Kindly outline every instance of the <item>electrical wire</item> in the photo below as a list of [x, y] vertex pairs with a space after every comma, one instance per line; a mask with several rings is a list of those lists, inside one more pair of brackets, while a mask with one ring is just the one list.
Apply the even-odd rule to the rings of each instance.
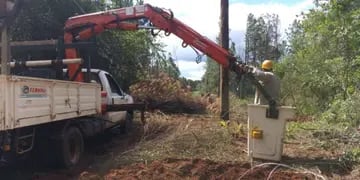
[[271, 176], [275, 171], [279, 167], [284, 167], [292, 170], [299, 171], [306, 174], [312, 174], [317, 179], [319, 178], [323, 180], [325, 180], [327, 179], [323, 176], [319, 174], [312, 172], [308, 170], [303, 170], [297, 169], [285, 164], [277, 163], [264, 163], [257, 165], [253, 167], [248, 170], [238, 178], [240, 180], [244, 177], [250, 172], [256, 168], [259, 167], [267, 166], [271, 165], [275, 165], [276, 166], [270, 173], [267, 179], [269, 179]]

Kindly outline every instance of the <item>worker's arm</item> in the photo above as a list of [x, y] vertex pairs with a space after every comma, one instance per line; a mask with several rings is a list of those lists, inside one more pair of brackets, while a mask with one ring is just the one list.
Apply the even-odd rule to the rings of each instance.
[[252, 73], [258, 80], [265, 82], [269, 81], [270, 79], [273, 75], [273, 74], [274, 73], [270, 72], [263, 71], [255, 67], [254, 66]]

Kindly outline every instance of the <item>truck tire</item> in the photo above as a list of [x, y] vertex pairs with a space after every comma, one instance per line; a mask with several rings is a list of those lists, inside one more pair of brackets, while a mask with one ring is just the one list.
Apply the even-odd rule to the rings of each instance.
[[120, 126], [120, 129], [122, 133], [126, 134], [131, 133], [131, 132], [133, 128], [133, 114], [129, 112], [127, 112], [125, 120]]
[[70, 168], [74, 166], [79, 162], [83, 152], [84, 148], [84, 142], [82, 134], [78, 128], [74, 126], [70, 126], [72, 127], [67, 128], [63, 134], [62, 141], [60, 149], [60, 159], [59, 159], [62, 166], [66, 168]]

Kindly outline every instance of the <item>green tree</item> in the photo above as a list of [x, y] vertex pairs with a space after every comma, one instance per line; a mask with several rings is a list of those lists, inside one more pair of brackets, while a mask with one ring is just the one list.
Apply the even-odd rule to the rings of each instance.
[[219, 92], [219, 79], [220, 67], [218, 63], [212, 59], [208, 57], [206, 61], [205, 73], [202, 78], [202, 91], [208, 93], [213, 93], [218, 94]]
[[247, 21], [247, 27], [245, 37], [245, 62], [250, 62], [254, 65], [260, 64], [263, 60], [267, 59], [278, 60], [283, 53], [281, 52], [283, 45], [281, 47], [279, 30], [280, 20], [277, 14], [267, 14], [258, 18], [256, 18], [253, 14], [249, 13]]
[[178, 79], [180, 75], [180, 71], [175, 62], [175, 60], [172, 56], [171, 53], [168, 53], [168, 57], [166, 61], [165, 60], [166, 64], [165, 62], [164, 67], [166, 73], [170, 75], [169, 76], [174, 78], [177, 79]]
[[[290, 82], [283, 85], [287, 96], [291, 98], [302, 113], [319, 113], [327, 110], [332, 106], [333, 102], [343, 101], [347, 101], [357, 89], [360, 78], [359, 64], [360, 60], [359, 55], [360, 35], [358, 32], [360, 25], [360, 2], [352, 0], [343, 0], [341, 1], [330, 1], [311, 11], [307, 14], [303, 14], [303, 20], [294, 22], [294, 24], [289, 35], [290, 40], [289, 54], [279, 68], [283, 77], [283, 82]], [[293, 87], [295, 82], [297, 87]], [[338, 105], [342, 103], [335, 103]]]
[[248, 16], [247, 23], [247, 27], [245, 37], [245, 62], [249, 62], [252, 61], [252, 63], [255, 63], [256, 50], [256, 46], [255, 37], [257, 36], [255, 32], [257, 31], [255, 29], [257, 21], [253, 14], [250, 13]]

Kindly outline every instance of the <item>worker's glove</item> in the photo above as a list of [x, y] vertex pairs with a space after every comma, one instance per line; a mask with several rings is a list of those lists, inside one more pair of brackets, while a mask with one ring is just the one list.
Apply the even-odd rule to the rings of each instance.
[[248, 65], [244, 64], [238, 64], [238, 70], [240, 74], [244, 74], [248, 73]]
[[250, 65], [246, 65], [245, 68], [245, 72], [249, 74], [251, 74], [255, 72], [256, 68]]

